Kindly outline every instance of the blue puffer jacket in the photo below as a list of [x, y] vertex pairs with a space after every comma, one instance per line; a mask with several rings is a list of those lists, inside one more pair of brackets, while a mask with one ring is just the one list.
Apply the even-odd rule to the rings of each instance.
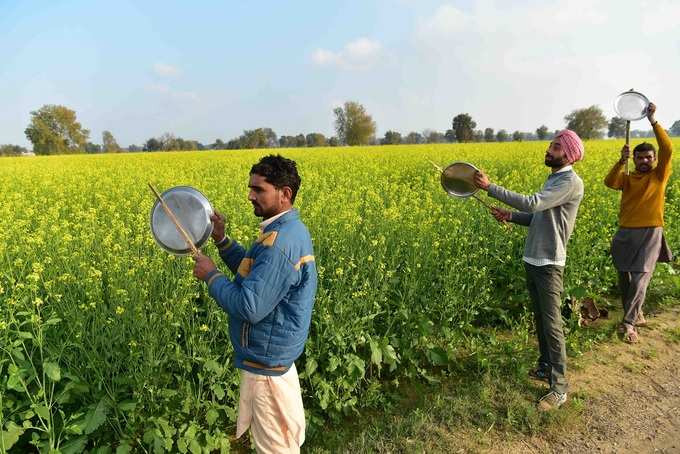
[[235, 276], [232, 282], [224, 275], [215, 271], [206, 277], [210, 294], [229, 315], [229, 335], [235, 351], [235, 367], [262, 375], [282, 375], [302, 353], [308, 336], [317, 284], [317, 273], [310, 234], [300, 219], [298, 210], [291, 210], [267, 226], [248, 252], [239, 244], [232, 241], [220, 249], [220, 256]]

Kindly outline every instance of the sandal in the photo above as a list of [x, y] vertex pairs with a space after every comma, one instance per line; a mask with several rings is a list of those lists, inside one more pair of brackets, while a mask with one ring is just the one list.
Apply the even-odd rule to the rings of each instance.
[[624, 341], [630, 344], [637, 343], [639, 339], [638, 333], [634, 330], [629, 330], [624, 334], [623, 339]]

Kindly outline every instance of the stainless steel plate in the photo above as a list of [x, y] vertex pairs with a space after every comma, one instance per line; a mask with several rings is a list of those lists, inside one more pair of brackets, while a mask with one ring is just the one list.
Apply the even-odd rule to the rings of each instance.
[[[199, 191], [192, 187], [186, 186], [178, 186], [167, 190], [160, 195], [176, 217], [181, 225], [191, 238], [198, 249], [210, 238], [213, 227], [210, 217], [214, 211], [207, 198]], [[179, 256], [189, 255], [191, 251], [184, 238], [179, 232], [175, 225], [165, 212], [159, 201], [157, 199], [151, 210], [150, 221], [152, 235], [159, 246], [168, 252]]]
[[614, 101], [614, 108], [619, 117], [625, 120], [630, 121], [640, 120], [646, 116], [649, 103], [648, 97], [638, 92], [632, 90], [620, 94]]
[[474, 178], [475, 174], [478, 170], [474, 165], [464, 162], [454, 162], [445, 168], [441, 175], [441, 184], [444, 189], [450, 196], [461, 197], [470, 197], [480, 190], [474, 185]]

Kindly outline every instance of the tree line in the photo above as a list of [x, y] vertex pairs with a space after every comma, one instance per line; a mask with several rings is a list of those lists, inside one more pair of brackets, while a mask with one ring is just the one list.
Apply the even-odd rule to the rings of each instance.
[[[335, 134], [332, 138], [317, 132], [305, 134], [278, 136], [271, 128], [265, 127], [244, 131], [241, 135], [226, 141], [219, 139], [210, 144], [203, 144], [195, 140], [184, 139], [171, 133], [165, 133], [158, 137], [151, 137], [142, 145], [130, 145], [124, 148], [119, 145], [111, 132], [107, 130], [102, 133], [101, 145], [90, 141], [90, 132], [78, 122], [75, 111], [60, 105], [46, 105], [31, 113], [31, 119], [25, 131], [26, 136], [33, 146], [33, 153], [40, 155], [76, 153], [113, 153], [125, 151], [168, 151], [270, 148], [321, 147], [327, 146], [386, 145], [436, 143], [498, 142], [551, 139], [558, 130], [551, 131], [545, 124], [530, 132], [515, 131], [511, 133], [504, 129], [495, 130], [491, 128], [478, 129], [477, 124], [469, 114], [461, 113], [452, 118], [451, 128], [443, 132], [427, 129], [421, 132], [412, 131], [404, 135], [394, 130], [387, 130], [382, 138], [376, 138], [376, 123], [361, 103], [349, 101], [333, 110]], [[575, 110], [564, 117], [567, 128], [576, 131], [582, 139], [598, 139], [603, 137], [606, 128], [608, 137], [624, 137], [626, 121], [615, 116], [608, 121], [600, 107], [594, 106]], [[17, 145], [0, 145], [0, 156], [13, 156], [26, 154], [29, 150]], [[653, 137], [653, 131], [631, 130], [631, 137]], [[669, 134], [680, 137], [680, 119], [671, 126]]]

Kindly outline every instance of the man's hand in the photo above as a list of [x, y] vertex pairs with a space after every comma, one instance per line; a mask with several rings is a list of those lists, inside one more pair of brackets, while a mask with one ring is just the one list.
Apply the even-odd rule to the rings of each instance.
[[507, 210], [495, 207], [491, 207], [491, 213], [497, 221], [504, 224], [510, 221], [511, 219], [511, 212]]
[[647, 117], [650, 122], [652, 125], [656, 122], [655, 118], [656, 106], [654, 103], [650, 102], [647, 108]]
[[213, 261], [207, 256], [200, 253], [194, 258], [195, 262], [193, 274], [197, 279], [203, 280], [213, 271], [217, 269]]
[[474, 179], [474, 183], [477, 187], [486, 191], [488, 191], [489, 186], [490, 182], [487, 176], [483, 171], [480, 170], [475, 173]]
[[621, 159], [620, 157], [619, 163], [624, 164], [629, 159], [630, 155], [630, 151], [629, 144], [628, 146], [627, 144], [622, 147], [621, 152]]
[[225, 225], [226, 219], [224, 215], [216, 211], [210, 216], [210, 218], [213, 224], [213, 230], [211, 236], [215, 242], [219, 242], [225, 238]]

